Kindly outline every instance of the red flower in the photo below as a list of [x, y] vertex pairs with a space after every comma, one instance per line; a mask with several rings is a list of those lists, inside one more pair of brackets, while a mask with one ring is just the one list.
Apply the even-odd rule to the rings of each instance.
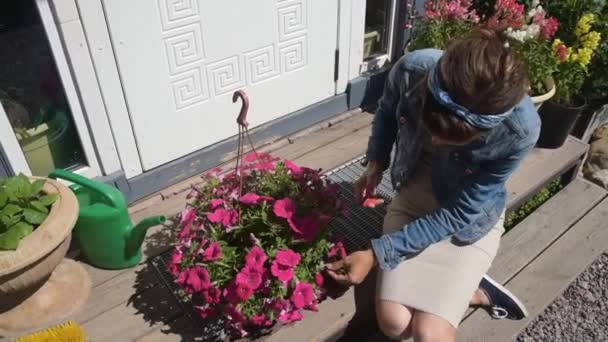
[[284, 266], [291, 267], [296, 267], [299, 263], [301, 259], [300, 255], [292, 250], [288, 249], [289, 250], [279, 250], [276, 255], [275, 260], [276, 261], [280, 264]]
[[552, 39], [555, 35], [558, 29], [559, 25], [559, 23], [557, 19], [553, 17], [550, 17], [545, 19], [542, 26], [541, 27], [541, 35], [544, 39], [548, 40]]
[[211, 285], [210, 278], [207, 269], [201, 266], [195, 266], [190, 269], [181, 272], [177, 280], [178, 283], [183, 286], [186, 292], [191, 293], [196, 293], [209, 288]]
[[289, 324], [298, 321], [300, 321], [303, 317], [299, 311], [298, 310], [294, 310], [294, 311], [284, 313], [280, 315], [279, 316], [279, 321], [280, 321], [285, 324]]
[[559, 61], [563, 61], [562, 62], [566, 60], [568, 56], [568, 52], [567, 48], [564, 44], [560, 44], [556, 46], [555, 45], [554, 51], [555, 55]]
[[210, 304], [216, 304], [220, 302], [221, 292], [218, 288], [214, 287], [210, 287], [209, 289], [203, 291], [203, 297], [206, 302]]
[[220, 259], [222, 255], [221, 249], [219, 243], [215, 242], [214, 242], [210, 244], [210, 246], [204, 251], [203, 256], [203, 260], [206, 261], [215, 261]]
[[295, 212], [295, 204], [292, 199], [288, 198], [284, 198], [275, 202], [273, 210], [276, 216], [279, 217], [287, 219], [292, 218]]
[[303, 308], [311, 304], [314, 299], [314, 295], [313, 288], [310, 284], [303, 282], [299, 282], [296, 286], [293, 292], [291, 297], [291, 301], [296, 308], [299, 309]]
[[264, 264], [267, 259], [267, 257], [263, 250], [258, 246], [254, 246], [249, 252], [245, 258], [247, 266], [248, 265], [252, 265], [260, 268], [264, 266]]
[[263, 269], [260, 268], [254, 265], [247, 265], [237, 274], [236, 279], [237, 286], [242, 286], [247, 287], [255, 291], [262, 283], [262, 277]]
[[316, 273], [315, 278], [315, 284], [319, 287], [321, 287], [323, 284], [324, 279], [321, 273]]

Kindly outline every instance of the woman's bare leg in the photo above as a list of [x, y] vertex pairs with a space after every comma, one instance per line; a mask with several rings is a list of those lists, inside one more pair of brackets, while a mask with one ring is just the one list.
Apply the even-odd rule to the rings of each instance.
[[457, 329], [446, 320], [436, 315], [420, 311], [415, 311], [412, 319], [411, 328], [411, 332], [415, 342], [452, 342], [456, 340], [456, 333]]
[[380, 299], [376, 301], [376, 314], [379, 327], [382, 332], [388, 337], [392, 339], [399, 340], [405, 339], [411, 337], [411, 325], [413, 314], [413, 310], [401, 304], [394, 302]]

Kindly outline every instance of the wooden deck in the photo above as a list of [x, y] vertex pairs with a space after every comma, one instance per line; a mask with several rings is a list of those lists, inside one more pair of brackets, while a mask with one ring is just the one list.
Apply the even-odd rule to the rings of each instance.
[[[520, 293], [525, 293], [532, 313], [538, 312], [608, 244], [608, 231], [599, 229], [601, 220], [608, 215], [608, 202], [604, 191], [584, 181], [577, 180], [515, 229], [504, 237], [503, 246], [491, 274]], [[87, 304], [74, 319], [83, 326], [92, 341], [191, 341], [200, 337], [200, 330], [187, 319], [167, 289], [162, 286], [144, 259], [140, 265], [132, 269], [117, 271], [102, 270], [87, 266], [95, 285]], [[327, 123], [318, 130], [308, 130], [294, 137], [286, 138], [263, 148], [278, 156], [291, 159], [302, 165], [330, 170], [362, 154], [365, 150], [372, 117], [366, 113], [351, 113], [344, 116], [343, 121]], [[585, 153], [587, 146], [571, 138], [561, 150], [535, 150], [509, 182], [509, 204], [513, 206], [523, 201], [535, 190], [539, 188], [553, 176], [563, 173]], [[310, 315], [302, 322], [291, 327], [282, 329], [267, 340], [274, 341], [314, 341], [333, 340], [339, 337], [355, 311], [353, 293], [351, 289], [346, 295], [335, 301], [329, 300], [321, 304], [319, 313]], [[184, 207], [186, 186], [196, 180], [189, 180], [170, 188], [131, 208], [134, 221], [150, 215], [159, 214], [174, 215]], [[504, 330], [513, 336], [521, 327], [492, 324], [482, 325], [487, 328], [479, 336], [478, 322], [485, 322], [485, 316], [475, 311], [463, 324], [462, 340], [501, 341], [490, 336], [506, 336]], [[150, 258], [167, 249], [172, 241], [171, 229], [163, 226], [149, 231], [144, 248], [145, 257]]]

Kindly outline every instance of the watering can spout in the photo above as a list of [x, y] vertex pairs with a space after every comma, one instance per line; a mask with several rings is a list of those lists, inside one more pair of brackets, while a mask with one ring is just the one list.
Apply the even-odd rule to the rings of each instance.
[[160, 215], [146, 218], [141, 221], [135, 226], [132, 228], [127, 237], [127, 254], [131, 255], [137, 253], [140, 249], [148, 229], [154, 226], [156, 226], [164, 223], [166, 219], [165, 216]]

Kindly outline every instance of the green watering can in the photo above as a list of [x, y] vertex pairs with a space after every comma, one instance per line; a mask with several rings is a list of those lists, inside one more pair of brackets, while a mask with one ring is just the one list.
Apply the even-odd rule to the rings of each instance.
[[146, 218], [134, 227], [129, 217], [125, 198], [119, 190], [113, 187], [64, 170], [56, 170], [50, 173], [49, 178], [66, 180], [73, 183], [70, 188], [75, 194], [79, 202], [80, 208], [78, 219], [73, 231], [84, 256], [89, 263], [95, 266], [108, 269], [120, 269], [135, 266], [141, 261], [142, 255], [141, 247], [148, 228], [164, 223], [165, 216], [157, 216]]

